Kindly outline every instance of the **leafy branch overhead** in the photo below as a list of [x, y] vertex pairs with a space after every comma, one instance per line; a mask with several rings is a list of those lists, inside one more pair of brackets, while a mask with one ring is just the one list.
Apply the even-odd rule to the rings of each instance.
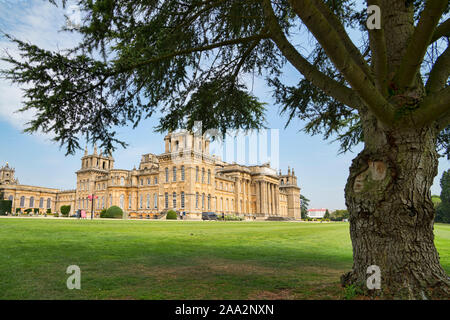
[[[81, 44], [67, 52], [51, 52], [7, 35], [18, 47], [22, 57], [3, 56], [11, 67], [1, 72], [1, 76], [19, 85], [27, 85], [22, 110], [33, 110], [37, 115], [28, 125], [26, 132], [53, 132], [56, 140], [72, 154], [80, 145], [80, 138], [84, 136], [91, 142], [101, 142], [103, 148], [113, 150], [117, 144], [125, 146], [117, 137], [116, 128], [127, 125], [137, 126], [141, 120], [160, 112], [162, 116], [157, 130], [192, 129], [194, 121], [202, 121], [205, 129], [218, 128], [225, 132], [230, 128], [260, 128], [265, 126], [265, 103], [254, 96], [243, 80], [246, 75], [252, 74], [266, 77], [283, 112], [291, 119], [298, 118], [308, 121], [305, 130], [313, 134], [324, 133], [326, 137], [338, 137], [344, 152], [365, 138], [359, 116], [370, 113], [385, 127], [419, 127], [434, 124], [439, 135], [437, 144], [448, 152], [448, 134], [450, 118], [450, 90], [448, 84], [450, 69], [448, 42], [449, 22], [445, 18], [450, 6], [446, 0], [410, 1], [408, 9], [417, 20], [405, 54], [397, 59], [386, 45], [393, 37], [388, 31], [390, 21], [386, 20], [382, 30], [367, 30], [365, 26], [366, 14], [356, 10], [356, 5], [351, 0], [306, 0], [302, 1], [238, 0], [97, 1], [79, 0], [83, 21], [79, 30], [68, 30], [82, 34]], [[290, 64], [301, 74], [297, 86], [285, 85], [281, 75], [286, 62]], [[362, 42], [357, 46], [346, 32], [350, 28], [363, 30]], [[370, 0], [366, 3], [379, 5], [383, 13], [389, 11], [390, 0]], [[424, 58], [433, 48], [436, 52], [428, 70], [424, 70]], [[313, 51], [300, 50], [298, 46], [309, 47], [301, 39], [312, 39]], [[298, 37], [300, 31], [306, 37]]]

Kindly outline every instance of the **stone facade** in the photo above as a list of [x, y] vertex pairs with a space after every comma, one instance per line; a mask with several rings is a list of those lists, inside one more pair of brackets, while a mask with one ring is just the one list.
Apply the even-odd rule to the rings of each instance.
[[[98, 216], [102, 209], [115, 205], [121, 207], [130, 218], [152, 218], [170, 209], [186, 214], [187, 219], [201, 219], [202, 212], [214, 212], [218, 214], [236, 215], [250, 219], [265, 219], [269, 217], [282, 217], [300, 220], [300, 189], [297, 185], [297, 179], [293, 170], [284, 175], [271, 168], [269, 164], [253, 166], [226, 163], [209, 153], [209, 141], [186, 132], [170, 133], [164, 138], [165, 152], [159, 155], [149, 153], [142, 155], [139, 167], [131, 170], [115, 169], [113, 156], [99, 152], [96, 147], [91, 155], [86, 149], [82, 162], [81, 169], [76, 172], [77, 180], [76, 190], [62, 191], [54, 189], [22, 186], [0, 185], [7, 198], [11, 195], [14, 199], [14, 208], [25, 208], [31, 197], [38, 198], [46, 197], [51, 199], [52, 209], [58, 211], [61, 205], [71, 205], [72, 211], [83, 209]], [[94, 195], [94, 202], [88, 199], [89, 195]], [[25, 203], [20, 202], [21, 197], [25, 197]]]

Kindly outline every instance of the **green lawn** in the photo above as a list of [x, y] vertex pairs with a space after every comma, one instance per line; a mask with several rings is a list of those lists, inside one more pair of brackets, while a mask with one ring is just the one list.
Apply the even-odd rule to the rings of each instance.
[[[326, 224], [275, 222], [224, 222], [122, 221], [86, 221], [47, 219], [0, 219], [0, 299], [342, 299], [345, 291], [339, 286], [339, 276], [350, 269], [352, 264], [352, 253], [347, 223], [332, 223]], [[436, 225], [436, 242], [443, 266], [450, 274], [450, 225]], [[67, 290], [65, 269], [70, 265], [78, 265], [81, 269], [81, 290]]]

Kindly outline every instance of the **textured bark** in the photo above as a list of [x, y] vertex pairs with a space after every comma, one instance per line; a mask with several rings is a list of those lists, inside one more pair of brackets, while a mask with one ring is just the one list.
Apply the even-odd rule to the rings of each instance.
[[[365, 148], [353, 161], [345, 190], [346, 202], [350, 215], [350, 231], [353, 247], [354, 264], [351, 272], [342, 276], [342, 285], [358, 284], [367, 294], [380, 295], [384, 298], [421, 299], [436, 298], [450, 298], [450, 279], [440, 265], [438, 254], [434, 244], [433, 226], [434, 222], [434, 209], [431, 199], [430, 188], [437, 173], [438, 157], [435, 148], [436, 128], [385, 130], [374, 117], [366, 114], [362, 116], [365, 140]], [[371, 265], [378, 265], [381, 271], [381, 290], [369, 291], [366, 286], [367, 268]]]

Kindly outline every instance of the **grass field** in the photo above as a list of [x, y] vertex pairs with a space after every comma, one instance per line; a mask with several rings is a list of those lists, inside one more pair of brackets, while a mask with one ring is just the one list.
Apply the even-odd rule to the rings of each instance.
[[[333, 223], [323, 224], [280, 222], [236, 222], [112, 221], [84, 221], [57, 219], [6, 219], [0, 219], [0, 299], [343, 299], [345, 291], [339, 285], [339, 276], [350, 269], [352, 264], [352, 252], [347, 223]], [[450, 225], [435, 226], [436, 243], [444, 268], [450, 274]], [[78, 265], [81, 269], [81, 290], [68, 290], [65, 285], [68, 276], [65, 272], [68, 265]]]

